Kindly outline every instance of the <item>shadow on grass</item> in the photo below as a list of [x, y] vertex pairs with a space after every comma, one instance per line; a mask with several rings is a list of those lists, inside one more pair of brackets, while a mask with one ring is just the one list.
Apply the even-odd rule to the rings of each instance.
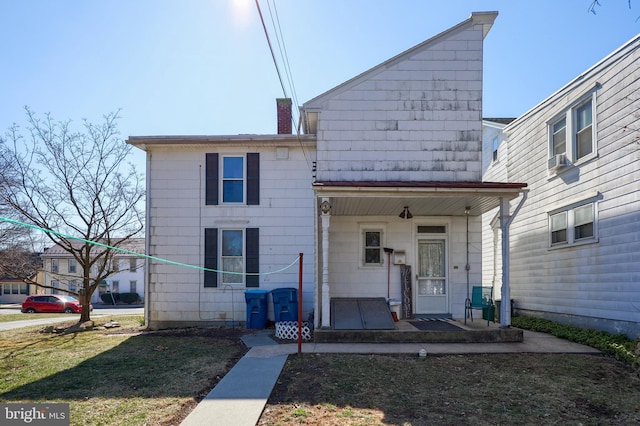
[[[128, 337], [119, 344], [92, 356], [81, 351], [91, 352], [91, 341], [75, 342], [79, 334], [70, 334], [40, 339], [34, 342], [27, 342], [18, 349], [9, 351], [3, 358], [6, 379], [12, 380], [12, 374], [18, 375], [21, 368], [25, 368], [35, 347], [47, 343], [46, 350], [36, 355], [41, 358], [38, 362], [52, 364], [54, 373], [19, 386], [0, 394], [0, 401], [29, 400], [85, 400], [93, 398], [117, 398], [193, 397], [197, 399], [210, 390], [246, 350], [239, 337], [247, 330], [233, 329], [192, 329], [142, 334]], [[117, 335], [102, 335], [91, 336], [97, 339], [114, 339]], [[78, 358], [78, 363], [64, 358]]]

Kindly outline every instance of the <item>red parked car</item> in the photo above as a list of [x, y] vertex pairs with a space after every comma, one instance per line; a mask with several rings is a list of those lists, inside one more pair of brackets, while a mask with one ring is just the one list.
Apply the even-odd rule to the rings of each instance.
[[[36, 295], [30, 296], [22, 303], [21, 311], [24, 313], [80, 313], [82, 310], [82, 306], [77, 298], [66, 295]], [[92, 305], [89, 310], [93, 310]]]

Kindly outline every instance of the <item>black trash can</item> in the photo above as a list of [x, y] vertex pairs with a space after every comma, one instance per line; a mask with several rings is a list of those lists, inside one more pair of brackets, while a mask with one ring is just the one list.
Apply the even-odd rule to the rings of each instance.
[[263, 329], [267, 327], [268, 319], [268, 305], [267, 303], [268, 291], [264, 290], [254, 290], [245, 290], [246, 310], [246, 327], [249, 329]]
[[[495, 300], [495, 313], [496, 321], [500, 321], [500, 316], [501, 300]], [[511, 309], [511, 317], [515, 316], [514, 313], [514, 299], [511, 299], [510, 303]]]
[[280, 289], [275, 289], [271, 291], [273, 300], [274, 310], [275, 322], [288, 321], [298, 321], [298, 292], [296, 288], [282, 288]]

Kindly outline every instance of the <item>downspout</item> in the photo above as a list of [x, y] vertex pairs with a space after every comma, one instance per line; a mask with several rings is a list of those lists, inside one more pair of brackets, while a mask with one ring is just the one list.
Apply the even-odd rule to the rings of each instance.
[[[465, 307], [470, 306], [470, 273], [469, 250], [469, 216], [471, 207], [467, 206], [464, 211], [466, 218], [466, 266], [465, 264], [466, 273], [467, 295], [465, 303]], [[465, 323], [466, 321], [466, 316], [467, 312], [465, 312]]]
[[500, 199], [500, 222], [502, 237], [502, 279], [501, 296], [502, 302], [500, 308], [500, 328], [509, 328], [511, 324], [511, 303], [510, 290], [509, 267], [509, 260], [510, 256], [509, 247], [509, 227], [523, 205], [527, 198], [528, 190], [524, 190], [520, 201], [512, 215], [509, 215], [509, 201], [503, 198]]

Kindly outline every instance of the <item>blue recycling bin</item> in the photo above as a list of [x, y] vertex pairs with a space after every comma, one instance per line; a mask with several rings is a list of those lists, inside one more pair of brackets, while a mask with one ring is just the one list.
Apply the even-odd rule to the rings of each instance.
[[274, 310], [275, 322], [288, 321], [298, 321], [298, 293], [296, 288], [281, 288], [279, 289], [275, 289], [271, 291], [273, 300]]
[[267, 306], [268, 291], [264, 290], [245, 290], [246, 310], [246, 327], [249, 329], [263, 329], [267, 327], [268, 319], [268, 304]]

